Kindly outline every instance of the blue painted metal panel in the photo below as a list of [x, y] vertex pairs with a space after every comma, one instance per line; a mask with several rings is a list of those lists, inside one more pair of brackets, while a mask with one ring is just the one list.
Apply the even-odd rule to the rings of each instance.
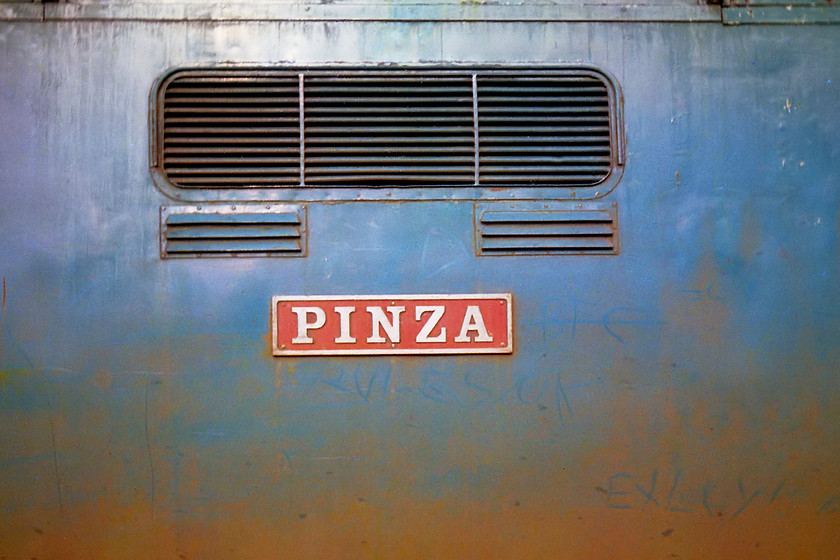
[[[724, 27], [720, 23], [362, 22], [69, 21], [0, 23], [0, 129], [4, 130], [0, 159], [0, 273], [4, 285], [0, 327], [0, 554], [50, 558], [266, 557], [282, 551], [292, 557], [590, 557], [829, 558], [840, 542], [839, 385], [840, 290], [838, 286], [839, 60], [812, 54], [838, 51], [835, 26]], [[600, 66], [615, 76], [624, 94], [627, 163], [621, 183], [602, 201], [619, 208], [620, 255], [476, 257], [474, 200], [307, 202], [307, 254], [304, 258], [160, 259], [159, 207], [171, 203], [155, 188], [148, 167], [148, 95], [157, 77], [168, 68], [220, 61], [259, 63], [578, 62]], [[514, 296], [516, 349], [512, 356], [444, 357], [272, 358], [268, 308], [272, 295], [508, 292]]]

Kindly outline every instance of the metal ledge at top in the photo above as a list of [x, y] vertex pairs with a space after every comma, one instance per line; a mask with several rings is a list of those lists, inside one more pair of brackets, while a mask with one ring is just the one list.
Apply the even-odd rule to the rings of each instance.
[[784, 5], [736, 6], [724, 8], [722, 12], [723, 23], [727, 25], [764, 24], [840, 24], [840, 8], [822, 5], [806, 6], [792, 4], [794, 5]]
[[468, 2], [429, 0], [424, 2], [293, 2], [281, 1], [268, 3], [166, 2], [39, 3], [0, 2], [0, 19], [8, 21], [69, 21], [80, 20], [153, 21], [439, 21], [482, 21], [505, 22], [530, 21], [555, 22], [598, 21], [703, 22], [721, 23], [721, 7], [714, 5], [698, 5], [690, 2], [652, 3], [630, 3], [605, 1], [594, 4], [545, 2], [532, 3]]

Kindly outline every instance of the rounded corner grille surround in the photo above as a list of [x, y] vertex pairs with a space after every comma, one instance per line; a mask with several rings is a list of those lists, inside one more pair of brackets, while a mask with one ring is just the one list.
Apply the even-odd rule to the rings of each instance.
[[176, 70], [163, 80], [156, 93], [154, 153], [159, 170], [172, 186], [182, 189], [232, 189], [298, 187], [564, 186], [583, 187], [596, 185], [607, 178], [617, 164], [615, 96], [611, 83], [595, 71], [563, 68], [388, 68], [312, 69], [221, 68]]

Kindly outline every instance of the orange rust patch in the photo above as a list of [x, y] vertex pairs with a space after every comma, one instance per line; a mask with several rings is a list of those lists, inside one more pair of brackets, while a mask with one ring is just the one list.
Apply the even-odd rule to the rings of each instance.
[[591, 508], [563, 508], [561, 504], [526, 503], [489, 506], [451, 501], [423, 502], [396, 498], [386, 503], [373, 503], [358, 495], [327, 511], [314, 504], [294, 504], [272, 520], [253, 515], [247, 503], [232, 503], [202, 512], [157, 511], [153, 520], [149, 505], [142, 500], [126, 505], [107, 499], [58, 511], [35, 508], [8, 516], [0, 539], [0, 548], [6, 555], [67, 559], [114, 558], [247, 559], [273, 557], [280, 553], [285, 558], [397, 558], [406, 559], [451, 558], [473, 559], [566, 558], [610, 559], [619, 558], [733, 558], [750, 559], [829, 558], [840, 544], [840, 514], [821, 515], [804, 509], [793, 509], [784, 517], [768, 510], [737, 519], [688, 515], [654, 509], [638, 512]]

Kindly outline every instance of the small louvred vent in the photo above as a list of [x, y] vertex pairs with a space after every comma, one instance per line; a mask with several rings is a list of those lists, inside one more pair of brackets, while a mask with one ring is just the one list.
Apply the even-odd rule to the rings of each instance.
[[478, 238], [478, 252], [483, 255], [528, 254], [614, 254], [618, 252], [617, 226], [614, 211], [597, 210], [494, 211], [483, 211], [477, 216]]
[[161, 211], [161, 257], [238, 256], [303, 256], [305, 252], [305, 224], [303, 209], [289, 208], [272, 210], [271, 207], [239, 208], [235, 207], [219, 210], [196, 207], [163, 207]]
[[590, 69], [550, 68], [382, 68], [344, 69], [191, 69], [172, 72], [158, 88], [153, 167], [174, 187], [182, 189], [253, 189], [290, 187], [557, 186], [573, 188], [597, 185], [606, 180], [621, 162], [615, 90], [603, 75]]

